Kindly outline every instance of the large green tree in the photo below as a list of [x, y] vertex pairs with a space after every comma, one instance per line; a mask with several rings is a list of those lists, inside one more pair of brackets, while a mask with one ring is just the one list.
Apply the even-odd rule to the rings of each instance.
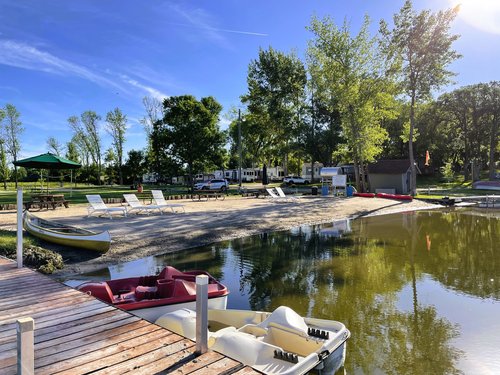
[[125, 141], [125, 134], [127, 126], [127, 117], [123, 114], [119, 108], [116, 108], [112, 111], [108, 112], [106, 116], [106, 120], [107, 124], [105, 128], [107, 132], [111, 135], [112, 139], [112, 143], [114, 151], [116, 158], [119, 180], [119, 184], [122, 185], [123, 183], [123, 175], [122, 171], [123, 157], [123, 148]]
[[299, 134], [302, 121], [301, 114], [304, 108], [305, 92], [305, 87], [307, 80], [306, 71], [303, 63], [294, 53], [286, 54], [269, 47], [268, 51], [260, 48], [258, 59], [252, 61], [249, 65], [247, 80], [248, 86], [248, 93], [242, 96], [243, 103], [247, 104], [249, 112], [252, 116], [252, 121], [259, 124], [262, 132], [262, 137], [269, 137], [274, 147], [284, 160], [284, 169], [286, 175], [288, 167], [287, 162], [289, 154]]
[[[2, 138], [4, 139], [6, 151], [11, 157], [14, 164], [17, 160], [21, 147], [19, 136], [23, 133], [24, 129], [20, 120], [20, 113], [13, 104], [7, 104], [4, 109], [3, 130]], [[18, 182], [18, 172], [17, 167], [18, 166], [14, 165], [15, 186], [17, 190]]]
[[418, 13], [413, 8], [411, 0], [407, 0], [399, 12], [393, 16], [394, 26], [390, 29], [385, 21], [381, 21], [380, 31], [384, 37], [384, 42], [383, 50], [391, 64], [390, 72], [396, 74], [401, 84], [401, 91], [410, 98], [410, 114], [409, 139], [408, 143], [411, 168], [411, 194], [416, 195], [416, 171], [413, 140], [413, 136], [416, 127], [415, 120], [415, 111], [417, 104], [428, 99], [433, 91], [449, 83], [453, 73], [446, 68], [461, 55], [452, 49], [452, 43], [460, 36], [450, 34], [450, 27], [458, 12], [458, 7], [433, 13], [429, 10], [424, 10]]
[[366, 163], [371, 162], [382, 150], [382, 145], [388, 135], [381, 125], [381, 121], [386, 118], [394, 116], [392, 91], [393, 87], [383, 74], [383, 61], [378, 53], [377, 39], [369, 35], [369, 20], [367, 16], [357, 36], [352, 36], [348, 22], [344, 21], [343, 26], [337, 26], [329, 16], [321, 20], [313, 17], [309, 30], [315, 35], [308, 45], [308, 60], [309, 70], [315, 89], [315, 97], [327, 107], [331, 113], [338, 111], [342, 126], [342, 132], [347, 144], [347, 149], [354, 162], [357, 188], [362, 190], [366, 189], [365, 174], [359, 172], [365, 170]]
[[74, 133], [73, 139], [78, 144], [81, 149], [83, 154], [89, 156], [96, 168], [97, 180], [97, 184], [101, 184], [102, 150], [101, 139], [99, 129], [99, 122], [102, 118], [94, 112], [89, 110], [82, 113], [80, 117], [72, 116], [67, 120]]
[[164, 100], [163, 105], [164, 118], [154, 124], [152, 135], [152, 144], [155, 154], [165, 153], [175, 160], [187, 166], [191, 183], [193, 174], [206, 168], [220, 167], [224, 158], [224, 147], [226, 140], [226, 135], [219, 127], [219, 117], [222, 107], [213, 97], [205, 97], [198, 101], [195, 97], [188, 95], [170, 97]]

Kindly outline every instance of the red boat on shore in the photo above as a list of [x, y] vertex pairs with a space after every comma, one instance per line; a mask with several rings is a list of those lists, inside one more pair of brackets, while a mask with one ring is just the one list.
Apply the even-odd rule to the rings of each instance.
[[183, 308], [196, 309], [196, 275], [205, 275], [209, 276], [208, 291], [208, 309], [226, 309], [227, 303], [228, 289], [205, 271], [192, 271], [182, 272], [168, 265], [157, 275], [126, 278], [99, 282], [86, 282], [76, 288], [81, 291], [89, 294], [97, 298], [149, 321], [153, 322], [163, 314]]
[[412, 201], [413, 197], [410, 195], [392, 194], [382, 193], [377, 193], [375, 197], [388, 199], [403, 200]]
[[356, 192], [352, 194], [354, 195], [354, 196], [370, 198], [374, 198], [375, 196], [375, 194], [373, 193], [366, 193]]

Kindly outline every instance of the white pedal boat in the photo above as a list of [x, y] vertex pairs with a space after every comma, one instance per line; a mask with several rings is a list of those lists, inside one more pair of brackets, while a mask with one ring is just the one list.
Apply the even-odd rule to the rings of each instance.
[[[320, 370], [324, 373], [333, 374], [344, 364], [346, 353], [346, 341], [350, 336], [350, 332], [342, 323], [335, 321], [302, 317], [289, 307], [281, 306], [271, 313], [266, 312], [239, 310], [208, 310], [208, 323], [209, 327], [208, 342], [208, 348], [214, 350], [266, 374], [304, 374], [313, 369]], [[195, 341], [196, 331], [196, 312], [186, 309], [182, 309], [164, 315], [156, 320], [156, 324]]]

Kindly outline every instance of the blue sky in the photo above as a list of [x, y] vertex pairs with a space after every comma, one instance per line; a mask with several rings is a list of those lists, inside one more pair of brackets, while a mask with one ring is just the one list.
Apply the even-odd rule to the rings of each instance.
[[[239, 104], [239, 96], [245, 93], [248, 64], [257, 57], [259, 47], [270, 47], [287, 52], [295, 50], [301, 59], [311, 35], [306, 29], [312, 15], [322, 16], [331, 15], [338, 24], [347, 18], [356, 32], [365, 14], [370, 15], [374, 32], [381, 17], [389, 21], [403, 4], [405, 0], [286, 0], [149, 1], [113, 0], [0, 0], [0, 107], [11, 102], [20, 112], [25, 131], [21, 138], [22, 144], [21, 157], [28, 157], [47, 151], [46, 140], [52, 136], [64, 144], [72, 137], [66, 118], [92, 109], [104, 118], [108, 111], [118, 106], [128, 117], [126, 150], [143, 148], [147, 142], [139, 119], [145, 115], [141, 99], [146, 95], [159, 97], [188, 94], [200, 97], [212, 95], [224, 106], [224, 111]], [[500, 0], [413, 0], [416, 9], [446, 9], [460, 2], [462, 6], [459, 18], [454, 22], [453, 32], [463, 35], [453, 46], [465, 57], [453, 64], [452, 68], [457, 74], [457, 86], [500, 79]], [[111, 146], [110, 138], [102, 131], [104, 150]], [[222, 119], [223, 129], [228, 124]]]

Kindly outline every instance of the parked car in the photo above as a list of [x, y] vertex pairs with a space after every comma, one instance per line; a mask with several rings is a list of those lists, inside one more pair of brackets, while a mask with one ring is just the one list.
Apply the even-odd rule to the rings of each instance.
[[288, 185], [297, 184], [309, 184], [309, 180], [307, 180], [299, 176], [286, 176], [282, 181]]
[[214, 190], [225, 191], [229, 188], [229, 184], [227, 180], [225, 179], [212, 179], [212, 180], [201, 182], [195, 184], [194, 187], [197, 190]]

